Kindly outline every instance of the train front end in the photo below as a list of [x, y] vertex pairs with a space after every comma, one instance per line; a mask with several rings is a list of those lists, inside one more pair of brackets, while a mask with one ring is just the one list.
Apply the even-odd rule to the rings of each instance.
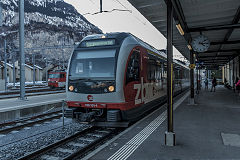
[[64, 71], [51, 71], [53, 72], [49, 72], [48, 79], [48, 86], [51, 88], [64, 88], [66, 84], [66, 72]]
[[66, 116], [78, 119], [79, 121], [86, 122], [96, 121], [99, 122], [116, 122], [121, 121], [121, 114], [118, 108], [125, 105], [125, 101], [124, 96], [122, 89], [121, 83], [116, 83], [119, 81], [123, 81], [122, 75], [117, 74], [117, 61], [120, 48], [122, 40], [128, 35], [124, 34], [116, 35], [109, 35], [106, 38], [105, 35], [99, 35], [91, 36], [84, 38], [77, 48], [74, 51], [71, 57], [70, 62], [68, 67], [67, 84], [66, 90], [67, 94], [67, 102], [68, 108], [66, 111]]

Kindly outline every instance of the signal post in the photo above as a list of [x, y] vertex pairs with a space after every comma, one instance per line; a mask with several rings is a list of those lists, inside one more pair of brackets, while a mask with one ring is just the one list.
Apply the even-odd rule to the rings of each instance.
[[195, 66], [194, 61], [194, 53], [191, 49], [190, 51], [190, 66], [189, 64], [190, 72], [190, 87], [191, 93], [190, 91], [189, 105], [193, 105], [195, 104], [194, 93], [194, 70]]

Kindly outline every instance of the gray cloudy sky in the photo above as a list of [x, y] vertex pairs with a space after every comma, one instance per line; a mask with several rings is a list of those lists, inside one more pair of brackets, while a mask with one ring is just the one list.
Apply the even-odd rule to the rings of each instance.
[[[166, 49], [166, 41], [165, 37], [142, 16], [127, 0], [103, 0], [103, 11], [110, 11], [114, 9], [122, 9], [129, 10], [132, 12], [126, 11], [115, 11], [111, 12], [92, 15], [92, 14], [100, 11], [99, 6], [100, 0], [64, 0], [64, 1], [73, 5], [78, 11], [81, 14], [86, 18], [92, 23], [102, 29], [104, 33], [111, 32], [129, 32], [133, 34], [156, 48], [157, 49]], [[179, 52], [174, 48], [174, 57], [179, 57]]]

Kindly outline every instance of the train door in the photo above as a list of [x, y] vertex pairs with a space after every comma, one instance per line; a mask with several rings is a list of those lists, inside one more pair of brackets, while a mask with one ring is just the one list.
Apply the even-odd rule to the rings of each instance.
[[140, 81], [141, 73], [141, 58], [140, 51], [138, 50], [133, 50], [129, 56], [126, 67], [125, 78], [125, 84], [124, 91], [125, 99], [129, 107], [131, 108], [135, 106], [135, 104], [139, 104], [135, 101], [136, 97], [140, 94], [140, 88], [139, 86], [139, 89], [136, 89], [136, 84], [140, 86], [140, 84], [141, 85]]

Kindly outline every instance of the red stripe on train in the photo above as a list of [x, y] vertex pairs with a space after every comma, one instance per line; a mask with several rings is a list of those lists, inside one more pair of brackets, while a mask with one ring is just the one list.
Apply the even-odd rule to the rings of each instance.
[[95, 108], [103, 109], [105, 108], [109, 109], [113, 109], [128, 110], [139, 106], [142, 104], [135, 105], [134, 102], [130, 102], [116, 103], [109, 103], [93, 102], [85, 102], [71, 101], [67, 101], [68, 108], [69, 107], [77, 107], [90, 108], [94, 109]]

